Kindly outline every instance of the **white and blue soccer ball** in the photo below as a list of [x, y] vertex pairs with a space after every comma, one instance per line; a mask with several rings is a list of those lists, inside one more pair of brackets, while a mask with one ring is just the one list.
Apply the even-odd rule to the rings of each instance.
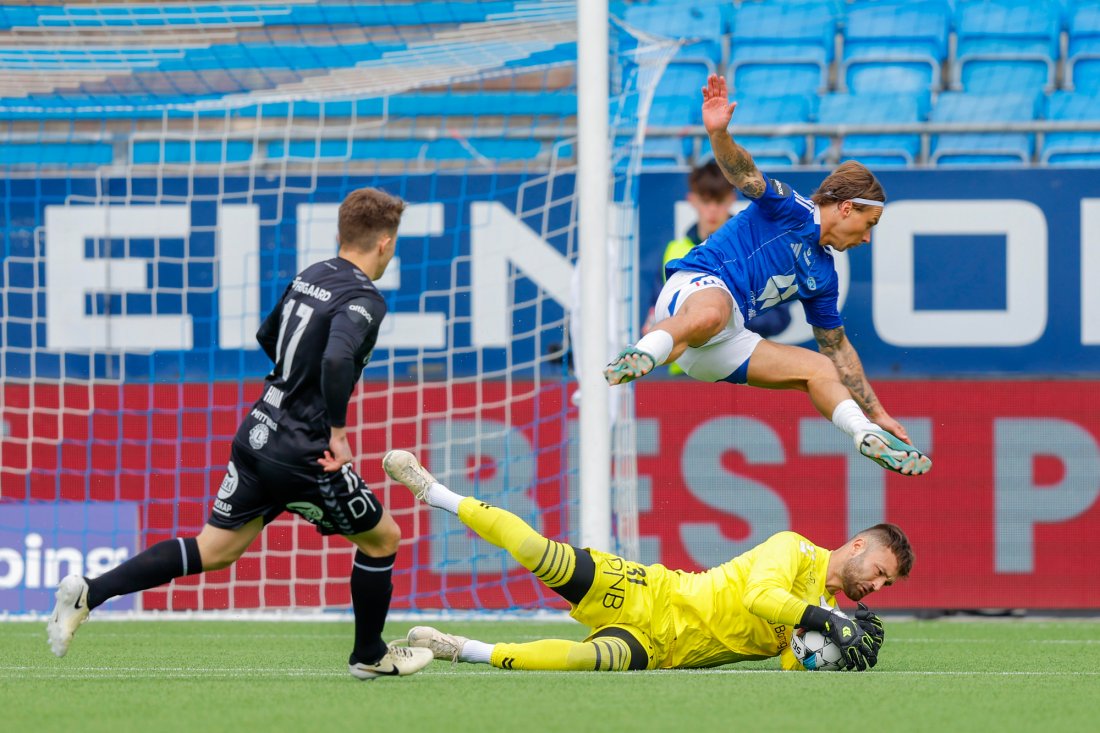
[[[816, 671], [839, 671], [842, 653], [839, 647], [827, 636], [821, 632], [797, 628], [791, 638], [790, 647], [795, 656], [807, 670]], [[828, 606], [822, 606], [827, 608], [832, 612], [848, 617], [838, 610]]]
[[841, 651], [827, 636], [817, 631], [798, 629], [791, 639], [791, 648], [796, 657], [808, 671], [835, 671], [840, 669], [839, 662], [841, 658]]

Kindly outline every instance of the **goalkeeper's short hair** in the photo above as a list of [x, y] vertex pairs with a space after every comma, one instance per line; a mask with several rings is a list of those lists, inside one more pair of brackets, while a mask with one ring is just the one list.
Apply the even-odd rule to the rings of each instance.
[[912, 569], [915, 557], [907, 536], [899, 526], [891, 523], [880, 523], [857, 533], [856, 537], [862, 536], [887, 547], [891, 550], [898, 562], [898, 577], [908, 577]]

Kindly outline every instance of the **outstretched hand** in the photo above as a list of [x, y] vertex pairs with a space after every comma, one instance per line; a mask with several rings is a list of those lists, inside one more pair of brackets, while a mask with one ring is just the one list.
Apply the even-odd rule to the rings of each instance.
[[727, 81], [722, 75], [712, 74], [708, 78], [707, 83], [702, 89], [703, 98], [702, 113], [703, 124], [708, 134], [728, 129], [737, 102], [730, 103], [728, 99]]
[[353, 457], [345, 430], [333, 428], [329, 444], [329, 450], [325, 451], [323, 457], [316, 459], [325, 472], [331, 473], [340, 471], [344, 465], [352, 462]]

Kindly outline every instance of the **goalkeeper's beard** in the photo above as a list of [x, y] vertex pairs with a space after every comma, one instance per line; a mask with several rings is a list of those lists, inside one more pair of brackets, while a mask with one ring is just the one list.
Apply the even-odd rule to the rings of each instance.
[[861, 574], [862, 567], [858, 557], [850, 557], [841, 568], [840, 577], [842, 589], [845, 595], [850, 599], [854, 601], [859, 601], [871, 592], [869, 591], [864, 592], [863, 585], [858, 579]]

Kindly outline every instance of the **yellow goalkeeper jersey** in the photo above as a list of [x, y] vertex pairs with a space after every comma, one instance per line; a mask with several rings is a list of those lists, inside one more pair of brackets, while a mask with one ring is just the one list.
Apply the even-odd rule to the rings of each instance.
[[654, 616], [652, 628], [659, 653], [658, 667], [708, 667], [739, 661], [781, 656], [784, 669], [802, 669], [789, 648], [790, 635], [794, 625], [800, 621], [807, 606], [825, 603], [835, 607], [835, 598], [825, 587], [830, 551], [815, 545], [797, 533], [786, 531], [775, 534], [763, 543], [721, 565], [703, 573], [674, 572], [678, 577], [665, 585], [653, 608]]

